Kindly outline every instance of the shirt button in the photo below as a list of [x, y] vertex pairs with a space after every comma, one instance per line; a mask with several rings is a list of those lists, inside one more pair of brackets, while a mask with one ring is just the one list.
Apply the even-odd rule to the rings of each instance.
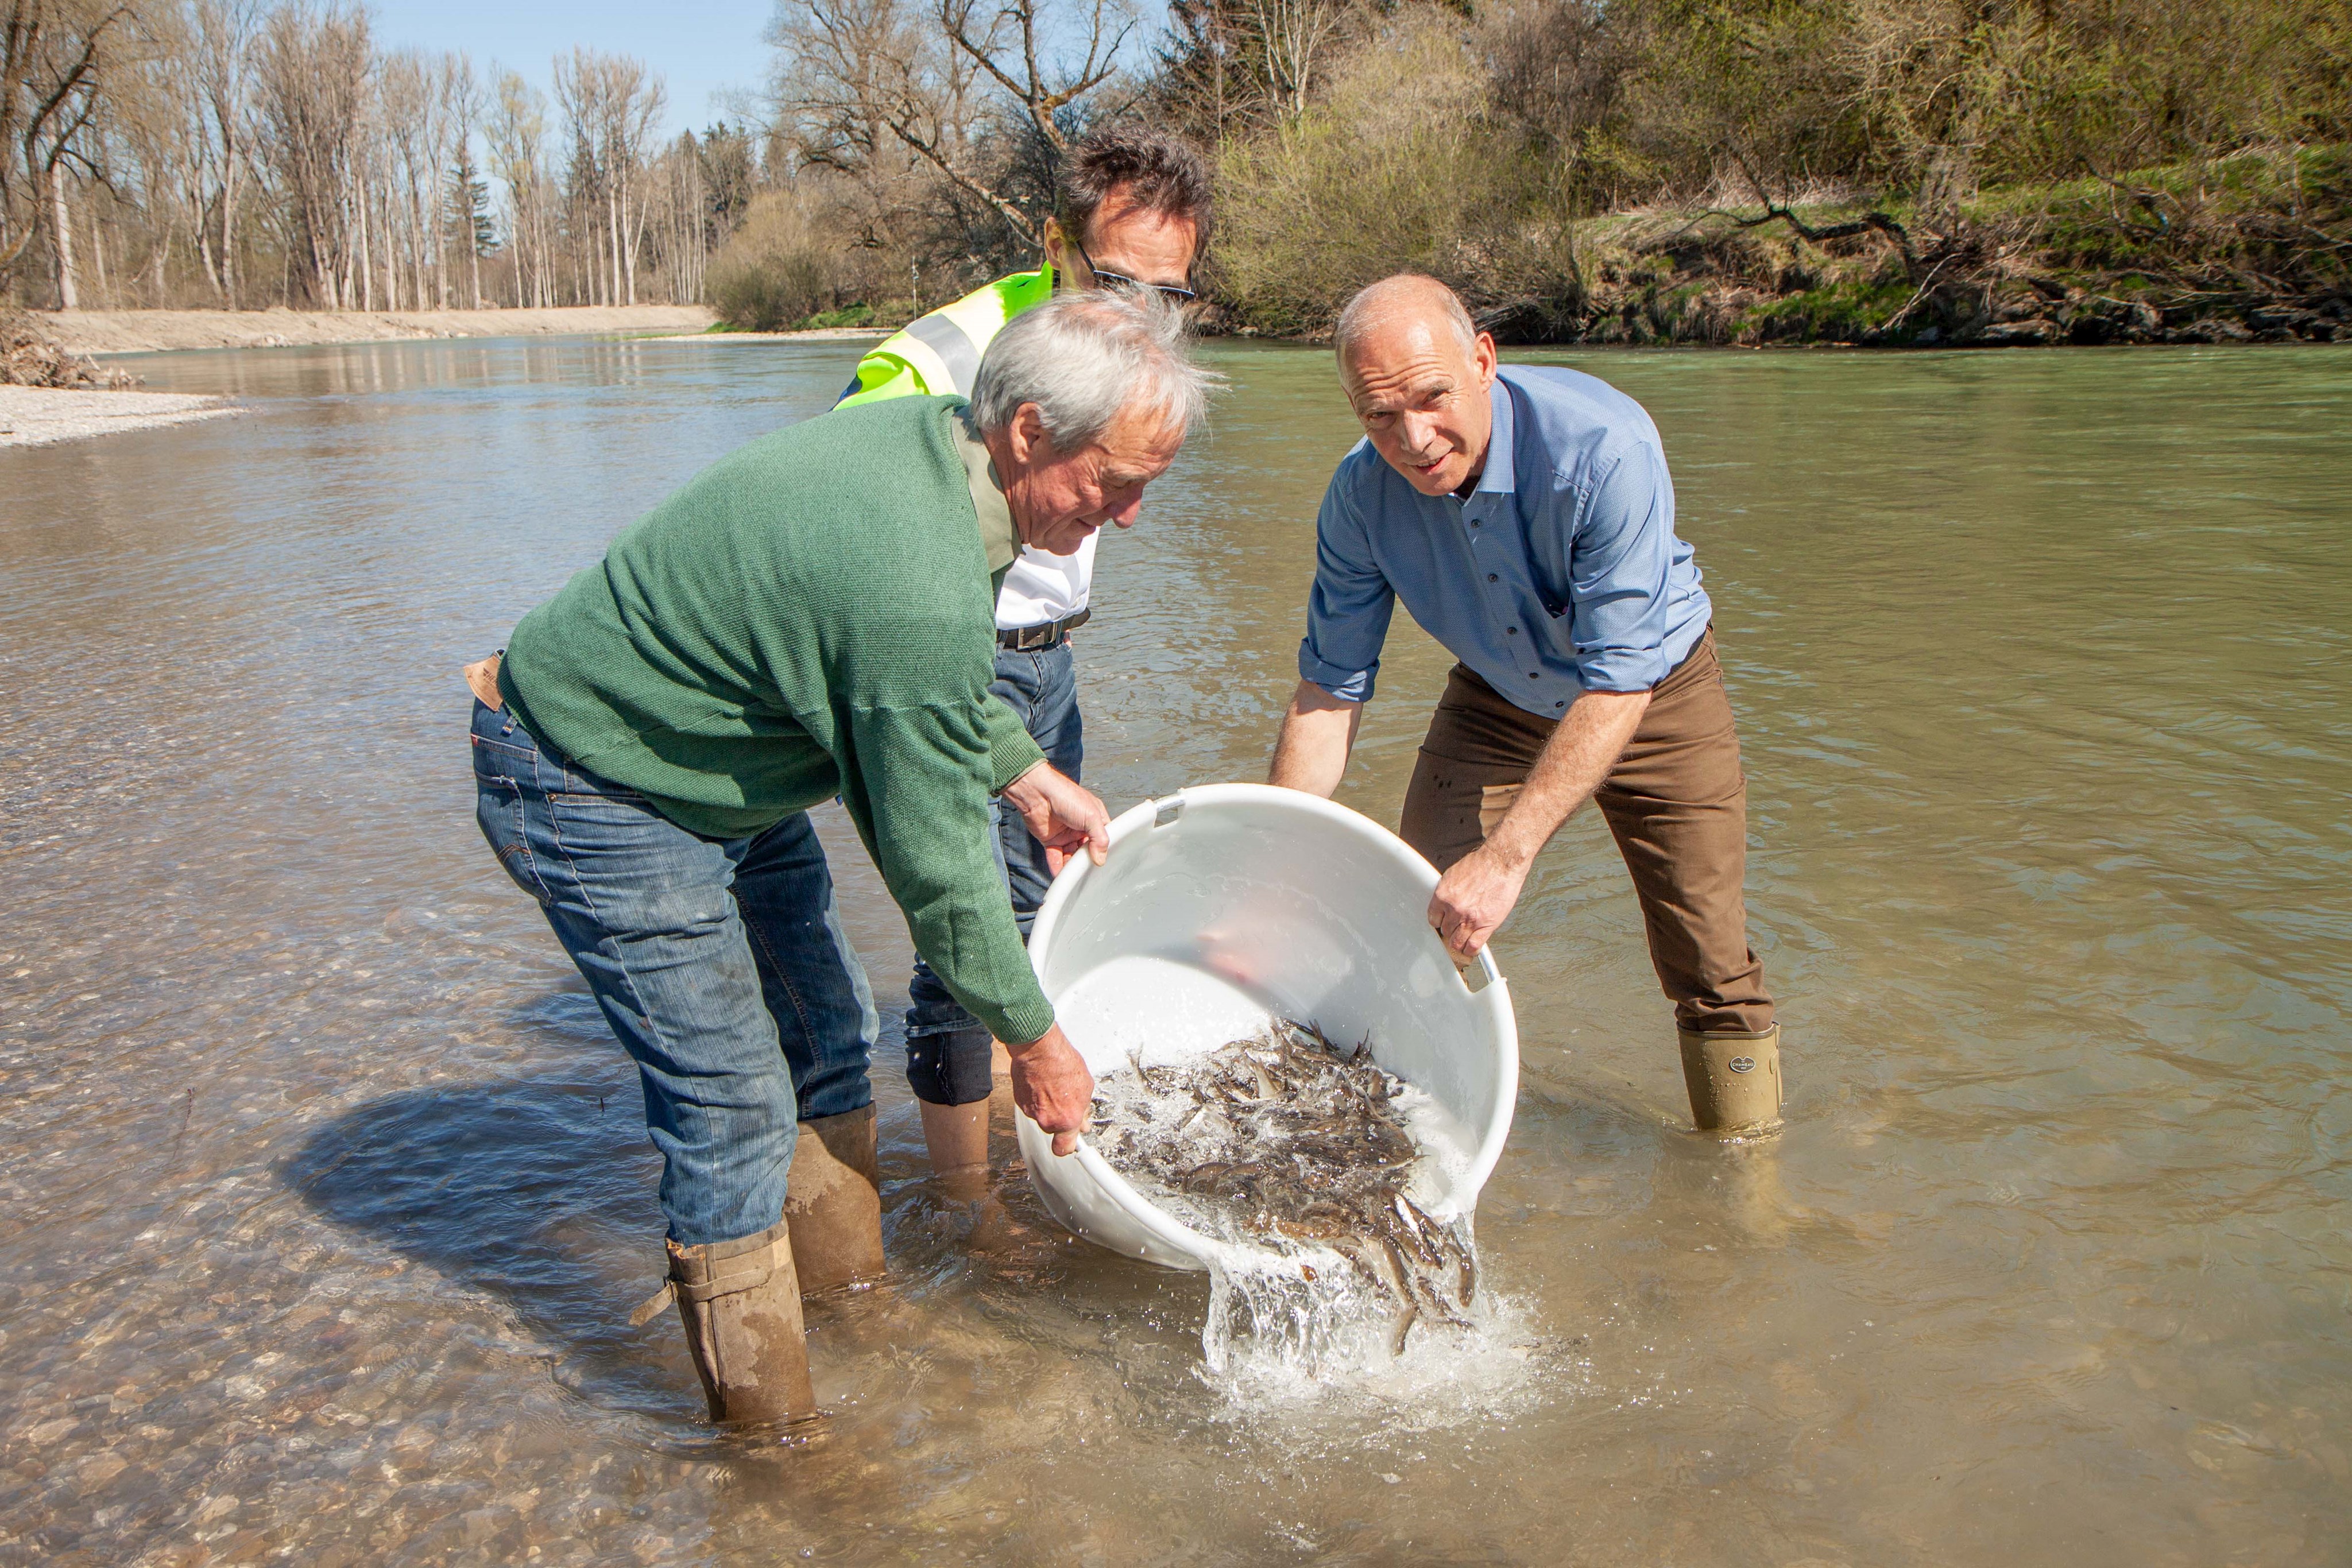
[[1514, 627], [1507, 627], [1506, 634], [1516, 635], [1517, 628]]
[[1486, 580], [1490, 582], [1498, 580], [1496, 574], [1489, 573]]
[[1556, 708], [1564, 708], [1567, 705], [1565, 700], [1556, 701], [1555, 705]]
[[1529, 672], [1529, 679], [1538, 679], [1539, 675], [1538, 672]]

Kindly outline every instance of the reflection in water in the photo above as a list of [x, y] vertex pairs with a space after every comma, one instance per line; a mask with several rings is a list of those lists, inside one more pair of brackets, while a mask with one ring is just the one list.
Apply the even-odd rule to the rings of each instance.
[[[891, 1281], [812, 1307], [826, 1434], [787, 1451], [713, 1437], [674, 1331], [625, 1325], [658, 1274], [658, 1222], [635, 1085], [565, 961], [474, 835], [457, 664], [485, 651], [626, 520], [733, 444], [826, 404], [858, 346], [467, 341], [154, 357], [135, 366], [159, 390], [234, 392], [249, 417], [0, 455], [0, 1055], [14, 1135], [0, 1186], [0, 1563], [208, 1551], [216, 1561], [642, 1560], [1348, 1561], [2321, 1561], [2352, 1547], [2347, 1193], [2352, 711], [2342, 670], [2352, 612], [2352, 362], [2343, 350], [2072, 351], [2053, 355], [1580, 354], [1657, 414], [1717, 617], [1751, 774], [1753, 916], [1788, 1021], [1791, 1127], [1775, 1143], [1726, 1152], [1682, 1135], [1672, 1032], [1607, 834], [1571, 822], [1498, 946], [1523, 1024], [1526, 1084], [1511, 1145], [1479, 1212], [1481, 1256], [1525, 1328], [1490, 1356], [1305, 1402], [1204, 1383], [1198, 1360], [1207, 1282], [1108, 1259], [1054, 1230], [1014, 1175], [975, 1205], [930, 1186], [893, 1041], [879, 1059]], [[1091, 778], [1116, 807], [1190, 781], [1257, 776], [1291, 673], [1321, 482], [1353, 434], [1319, 353], [1222, 346], [1234, 392], [1132, 533], [1106, 541], [1097, 620], [1081, 637]], [[1446, 657], [1401, 623], [1345, 800], [1391, 822]], [[884, 994], [904, 989], [904, 932], [853, 846], [841, 848], [845, 914]]]

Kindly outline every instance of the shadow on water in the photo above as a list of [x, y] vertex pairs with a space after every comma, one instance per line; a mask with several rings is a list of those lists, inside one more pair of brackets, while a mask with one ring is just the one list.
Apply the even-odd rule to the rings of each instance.
[[672, 1418], [685, 1414], [693, 1381], [667, 1364], [675, 1336], [631, 1329], [629, 1313], [659, 1282], [663, 1221], [654, 1195], [659, 1160], [647, 1145], [635, 1084], [571, 1076], [409, 1090], [361, 1104], [318, 1129], [279, 1168], [280, 1178], [312, 1208], [341, 1227], [380, 1242], [439, 1280], [496, 1299], [520, 1328], [551, 1352], [551, 1374], [561, 1385], [596, 1406]]

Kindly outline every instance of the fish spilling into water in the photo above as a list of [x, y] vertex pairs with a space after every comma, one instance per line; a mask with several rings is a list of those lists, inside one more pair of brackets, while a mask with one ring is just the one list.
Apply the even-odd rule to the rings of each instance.
[[[1392, 1304], [1391, 1352], [1400, 1352], [1417, 1321], [1464, 1325], [1476, 1289], [1475, 1263], [1466, 1228], [1433, 1218], [1411, 1195], [1422, 1155], [1398, 1106], [1408, 1088], [1372, 1061], [1367, 1043], [1337, 1048], [1313, 1025], [1278, 1019], [1259, 1035], [1236, 1040], [1182, 1066], [1150, 1065], [1132, 1058], [1133, 1075], [1111, 1073], [1101, 1083], [1091, 1134], [1096, 1147], [1129, 1179], [1179, 1198], [1173, 1206], [1214, 1235], [1295, 1254], [1337, 1253]], [[1301, 1262], [1305, 1279], [1315, 1280], [1313, 1262]]]

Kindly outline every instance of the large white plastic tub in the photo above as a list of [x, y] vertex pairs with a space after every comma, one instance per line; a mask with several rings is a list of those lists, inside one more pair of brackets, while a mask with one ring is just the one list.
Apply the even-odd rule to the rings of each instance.
[[[1083, 854], [1057, 878], [1035, 921], [1029, 949], [1035, 972], [1074, 1044], [1097, 1075], [1127, 1068], [1133, 1052], [1153, 1065], [1206, 1052], [1261, 1028], [1273, 1014], [1316, 1024], [1336, 1043], [1369, 1039], [1378, 1064], [1431, 1095], [1456, 1124], [1459, 1146], [1444, 1191], [1426, 1207], [1440, 1218], [1469, 1216], [1507, 1139], [1517, 1092], [1518, 1050], [1507, 988], [1486, 954], [1465, 977], [1424, 918], [1438, 873], [1399, 839], [1356, 811], [1300, 792], [1246, 783], [1198, 787], [1135, 807], [1114, 821], [1108, 862], [1097, 868]], [[1034, 1183], [1048, 1212], [1079, 1236], [1121, 1253], [1172, 1268], [1199, 1269], [1231, 1251], [1148, 1202], [1082, 1138], [1075, 1155], [1054, 1156], [1050, 1138], [1025, 1115], [1017, 1115], [1018, 1138]]]

